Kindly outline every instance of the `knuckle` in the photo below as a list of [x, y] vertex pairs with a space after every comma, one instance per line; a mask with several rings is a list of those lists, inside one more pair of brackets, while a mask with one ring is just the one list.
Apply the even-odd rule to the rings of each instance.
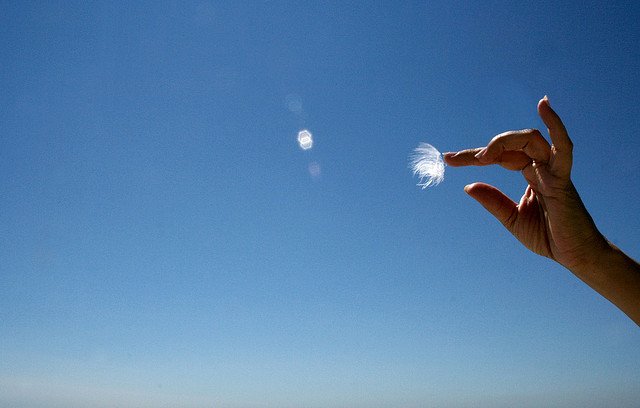
[[527, 129], [523, 132], [525, 132], [535, 139], [544, 140], [544, 138], [542, 134], [538, 129], [533, 128], [531, 129]]
[[519, 133], [519, 131], [507, 131], [501, 133], [497, 135], [492, 138], [489, 144], [491, 146], [504, 144], [508, 139]]
[[537, 129], [530, 129], [531, 134], [535, 137], [542, 138], [543, 138], [543, 136], [541, 132]]
[[566, 146], [568, 151], [571, 152], [572, 152], [574, 148], [574, 144], [573, 143], [568, 137], [567, 140]]

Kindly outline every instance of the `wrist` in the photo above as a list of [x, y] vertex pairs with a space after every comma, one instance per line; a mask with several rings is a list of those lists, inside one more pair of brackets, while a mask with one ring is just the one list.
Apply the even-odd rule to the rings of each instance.
[[604, 277], [608, 269], [607, 266], [613, 262], [617, 254], [617, 248], [610, 243], [603, 235], [596, 231], [593, 237], [589, 241], [589, 245], [585, 247], [580, 258], [575, 260], [572, 264], [564, 265], [566, 267], [583, 280], [590, 279], [599, 279]]
[[571, 270], [574, 274], [620, 309], [640, 326], [640, 264], [628, 256], [614, 245], [604, 239], [605, 244], [589, 262], [582, 264]]

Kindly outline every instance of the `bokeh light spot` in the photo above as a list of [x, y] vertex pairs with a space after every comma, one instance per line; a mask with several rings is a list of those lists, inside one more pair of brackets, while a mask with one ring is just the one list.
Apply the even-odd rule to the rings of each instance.
[[305, 129], [300, 131], [297, 138], [300, 148], [304, 150], [308, 150], [312, 148], [313, 144], [313, 139], [312, 135], [309, 131]]
[[310, 176], [315, 180], [319, 179], [321, 175], [321, 168], [319, 163], [317, 162], [313, 162], [309, 164], [308, 169]]

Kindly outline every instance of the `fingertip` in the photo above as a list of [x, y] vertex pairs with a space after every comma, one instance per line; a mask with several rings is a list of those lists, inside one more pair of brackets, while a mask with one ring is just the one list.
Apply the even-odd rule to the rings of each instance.
[[554, 127], [555, 123], [560, 120], [556, 112], [551, 107], [547, 96], [546, 96], [540, 100], [538, 104], [537, 110], [540, 117], [547, 126], [549, 128]]
[[541, 110], [546, 108], [549, 109], [551, 108], [550, 103], [550, 102], [547, 95], [546, 95], [541, 99], [540, 99], [537, 106], [538, 108], [538, 112], [542, 114]]
[[464, 165], [465, 161], [464, 155], [460, 155], [464, 152], [463, 151], [460, 151], [456, 152], [449, 152], [443, 153], [443, 159], [446, 164], [453, 167], [458, 167]]
[[480, 184], [476, 182], [468, 184], [464, 187], [464, 191], [469, 195], [472, 195], [473, 191], [478, 185]]

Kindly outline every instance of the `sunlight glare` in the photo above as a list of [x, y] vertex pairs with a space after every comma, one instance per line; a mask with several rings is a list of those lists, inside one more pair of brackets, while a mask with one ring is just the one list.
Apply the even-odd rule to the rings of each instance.
[[297, 138], [300, 148], [304, 150], [308, 150], [312, 148], [313, 144], [313, 140], [312, 135], [309, 131], [305, 129], [300, 131]]

